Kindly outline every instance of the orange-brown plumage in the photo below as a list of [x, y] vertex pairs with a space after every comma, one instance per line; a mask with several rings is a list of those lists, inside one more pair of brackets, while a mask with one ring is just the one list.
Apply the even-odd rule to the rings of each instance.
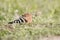
[[22, 24], [20, 23], [31, 23], [32, 21], [32, 14], [28, 13], [26, 13], [24, 14], [17, 19], [15, 19], [14, 21], [7, 23], [9, 24], [18, 23]]
[[23, 18], [28, 22], [26, 23], [31, 23], [32, 21], [32, 14], [27, 13], [21, 16], [23, 16]]

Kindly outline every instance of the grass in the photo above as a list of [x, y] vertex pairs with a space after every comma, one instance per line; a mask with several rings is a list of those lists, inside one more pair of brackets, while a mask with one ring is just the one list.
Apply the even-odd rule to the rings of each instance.
[[[42, 36], [48, 36], [53, 35], [60, 36], [60, 10], [59, 12], [60, 8], [60, 3], [59, 5], [60, 1], [60, 0], [0, 0], [0, 40], [40, 40], [38, 39]], [[21, 15], [26, 12], [28, 12], [32, 14], [33, 16], [33, 22], [30, 24], [25, 24], [21, 25], [19, 24], [14, 24], [12, 25], [12, 29], [9, 28], [4, 25], [7, 25], [8, 22], [13, 20], [15, 15], [15, 11], [18, 10], [18, 14]]]

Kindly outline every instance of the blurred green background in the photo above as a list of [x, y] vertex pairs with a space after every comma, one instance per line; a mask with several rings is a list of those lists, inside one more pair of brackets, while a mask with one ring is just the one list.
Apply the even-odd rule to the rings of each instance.
[[[39, 40], [41, 36], [44, 36], [55, 35], [59, 36], [60, 34], [60, 0], [0, 0], [0, 40]], [[24, 14], [26, 12], [31, 13], [33, 16], [33, 22], [30, 24], [26, 24], [20, 25], [18, 24], [11, 26], [15, 28], [11, 30], [12, 29], [6, 29], [6, 27], [4, 25], [8, 23], [8, 22], [13, 20], [15, 15], [15, 12], [17, 9], [18, 13], [16, 14], [20, 15]], [[12, 30], [13, 30], [13, 31], [12, 32]]]

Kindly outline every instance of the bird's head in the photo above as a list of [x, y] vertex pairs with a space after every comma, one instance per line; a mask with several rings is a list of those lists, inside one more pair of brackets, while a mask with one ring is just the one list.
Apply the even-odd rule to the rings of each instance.
[[27, 23], [31, 23], [32, 21], [32, 14], [28, 13], [24, 13], [26, 14], [22, 15], [23, 17], [27, 22]]

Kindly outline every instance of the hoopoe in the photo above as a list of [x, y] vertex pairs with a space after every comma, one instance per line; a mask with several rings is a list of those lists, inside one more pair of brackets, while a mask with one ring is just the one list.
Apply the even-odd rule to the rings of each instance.
[[32, 21], [32, 14], [26, 13], [25, 14], [21, 16], [17, 19], [11, 22], [8, 22], [8, 24], [18, 23], [22, 24], [20, 23], [31, 23]]

